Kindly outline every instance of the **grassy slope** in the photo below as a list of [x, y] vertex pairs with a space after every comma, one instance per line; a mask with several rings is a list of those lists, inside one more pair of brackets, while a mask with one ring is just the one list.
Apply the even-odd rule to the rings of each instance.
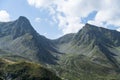
[[73, 56], [65, 56], [64, 59], [61, 60], [60, 65], [56, 66], [55, 67], [56, 70], [61, 77], [66, 80], [66, 79], [71, 80], [119, 80], [120, 76], [120, 75], [116, 73], [114, 67], [104, 66], [106, 65], [100, 65], [95, 63], [91, 61], [86, 57], [82, 55], [76, 55], [75, 57], [75, 54], [73, 58]]
[[12, 80], [62, 80], [58, 77], [57, 77], [54, 73], [50, 71], [38, 64], [27, 62], [14, 62], [4, 59], [6, 60], [1, 59], [0, 62], [0, 80], [9, 80], [7, 79]]

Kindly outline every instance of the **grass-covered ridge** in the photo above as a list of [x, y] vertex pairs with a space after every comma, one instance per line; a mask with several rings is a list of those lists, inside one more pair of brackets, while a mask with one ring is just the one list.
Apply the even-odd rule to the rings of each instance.
[[1, 59], [0, 62], [0, 80], [62, 80], [54, 74], [54, 73], [43, 67], [39, 64], [28, 62], [23, 61], [21, 62], [13, 62], [5, 59]]

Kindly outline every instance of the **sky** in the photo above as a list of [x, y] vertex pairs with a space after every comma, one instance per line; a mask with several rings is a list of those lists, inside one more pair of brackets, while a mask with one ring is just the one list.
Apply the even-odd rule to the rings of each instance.
[[43, 35], [51, 39], [55, 39], [63, 35], [70, 33], [75, 33], [79, 31], [86, 23], [89, 23], [97, 26], [115, 30], [120, 31], [120, 4], [119, 6], [120, 0], [0, 0], [0, 22], [4, 22], [13, 21], [17, 19], [18, 19], [19, 16], [23, 16], [27, 17], [30, 21], [35, 30], [41, 35]]

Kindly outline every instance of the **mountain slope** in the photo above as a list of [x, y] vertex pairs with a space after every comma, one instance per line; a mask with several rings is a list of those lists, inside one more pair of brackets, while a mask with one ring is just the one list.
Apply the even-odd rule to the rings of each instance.
[[15, 21], [3, 23], [0, 23], [0, 49], [1, 49], [7, 53], [9, 54], [3, 54], [4, 57], [9, 57], [9, 58], [14, 56], [18, 56], [22, 58], [38, 62], [50, 64], [55, 64], [57, 59], [55, 56], [58, 54], [57, 50], [55, 48], [53, 43], [48, 39], [43, 36], [39, 35], [33, 28], [30, 23], [28, 19], [22, 16], [20, 18]]
[[[109, 80], [113, 79], [118, 80], [114, 74], [118, 74], [120, 72], [120, 47], [119, 43], [120, 39], [120, 33], [116, 31], [112, 30], [110, 30], [92, 25], [88, 24], [86, 24], [79, 32], [74, 34], [75, 35], [70, 35], [68, 38], [68, 40], [71, 40], [66, 42], [63, 40], [67, 40], [67, 35], [66, 38], [62, 37], [62, 40], [61, 38], [56, 41], [58, 50], [64, 53], [60, 58], [59, 62], [57, 63], [61, 64], [57, 66], [56, 69], [60, 71], [57, 71], [61, 76], [66, 78], [67, 79], [72, 80], [76, 79], [75, 80], [96, 80], [97, 79], [101, 80], [106, 79], [104, 80]], [[114, 75], [113, 78], [112, 78], [108, 75]], [[84, 77], [88, 75], [90, 75], [88, 78]], [[61, 43], [61, 40], [64, 41], [64, 43]], [[118, 75], [116, 76], [120, 77]], [[60, 43], [62, 44], [59, 44]]]
[[49, 65], [45, 65], [53, 70], [64, 79], [73, 80], [113, 80], [111, 79], [119, 80], [120, 66], [120, 33], [114, 30], [104, 29], [106, 28], [98, 27], [93, 25], [87, 24], [77, 33], [73, 33], [65, 35], [55, 40], [50, 40], [43, 36], [38, 34], [33, 28], [30, 23], [28, 19], [22, 16], [17, 19], [17, 20], [10, 22], [0, 22], [0, 57], [10, 60], [14, 61], [25, 60], [33, 62], [35, 62], [43, 64], [47, 64]]
[[[65, 42], [64, 40], [66, 40], [64, 37], [63, 40], [64, 42], [66, 43], [57, 44], [59, 50], [62, 51], [63, 51], [63, 53], [73, 54], [73, 53], [78, 55], [80, 54], [81, 56], [81, 54], [89, 57], [89, 58], [94, 60], [99, 58], [101, 54], [101, 57], [104, 57], [117, 66], [117, 59], [119, 63], [120, 54], [119, 50], [120, 33], [116, 31], [112, 30], [110, 30], [103, 28], [88, 24], [87, 24], [77, 33], [73, 35], [75, 36], [71, 35], [70, 36], [72, 37], [68, 37], [68, 38], [72, 38], [67, 40], [70, 40], [71, 41], [67, 41]], [[58, 43], [60, 43], [61, 38], [60, 40], [59, 38]], [[65, 48], [62, 47], [66, 46], [65, 47]], [[67, 35], [66, 37], [67, 39]], [[62, 50], [63, 49], [65, 50]]]
[[43, 67], [39, 64], [37, 64], [29, 62], [16, 62], [10, 61], [6, 59], [0, 59], [0, 80], [62, 80], [54, 74], [54, 73]]

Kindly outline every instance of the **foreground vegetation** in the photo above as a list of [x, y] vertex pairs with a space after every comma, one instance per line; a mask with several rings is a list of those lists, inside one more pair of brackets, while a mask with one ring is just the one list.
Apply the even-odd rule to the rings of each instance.
[[50, 71], [38, 64], [27, 62], [21, 61], [23, 62], [14, 62], [7, 60], [3, 59], [5, 60], [1, 59], [0, 62], [0, 80], [61, 80], [60, 78], [56, 76], [53, 72]]

